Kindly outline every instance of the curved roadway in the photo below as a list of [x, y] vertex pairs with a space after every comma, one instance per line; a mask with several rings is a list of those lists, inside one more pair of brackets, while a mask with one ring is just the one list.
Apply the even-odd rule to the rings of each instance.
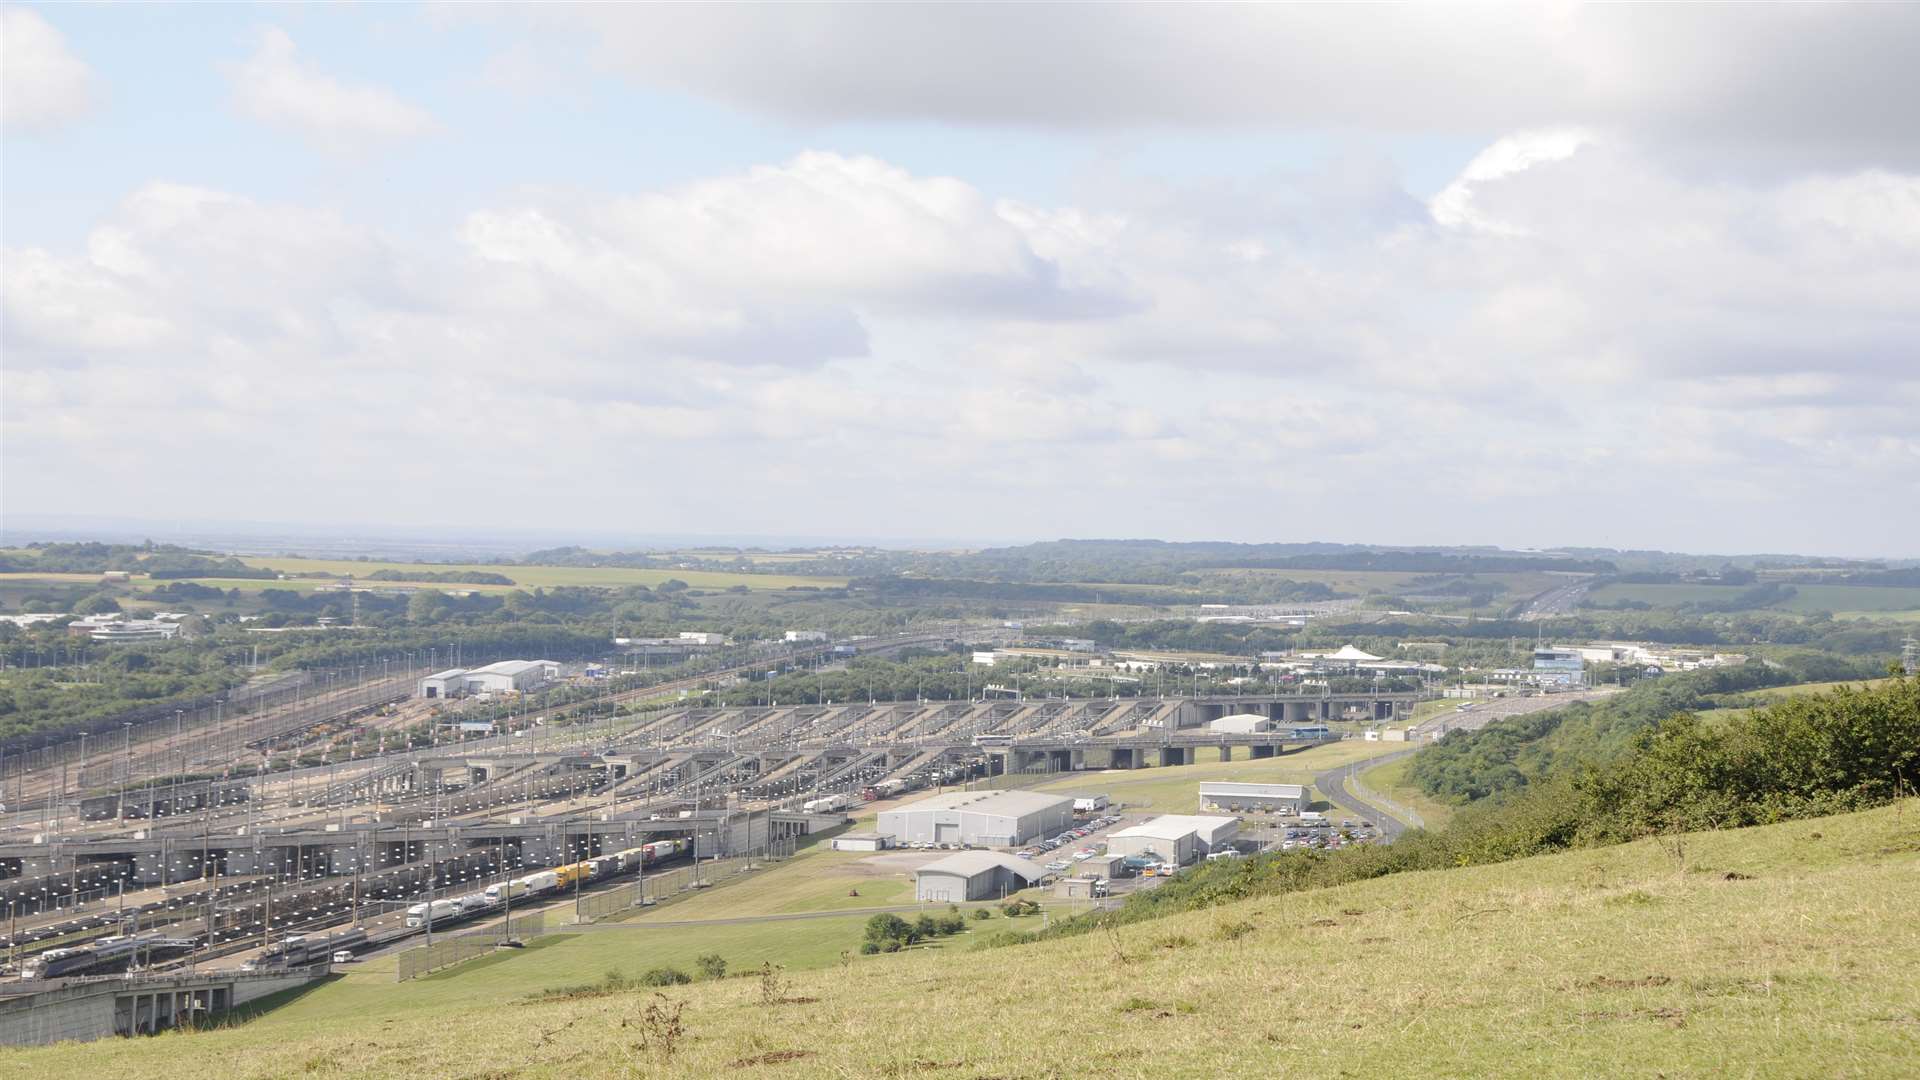
[[1394, 753], [1366, 759], [1315, 774], [1312, 783], [1332, 804], [1360, 819], [1373, 820], [1385, 840], [1391, 841], [1410, 827], [1384, 808], [1372, 805], [1360, 799], [1346, 789], [1346, 781], [1359, 771], [1401, 759], [1417, 751], [1420, 747], [1415, 746]]

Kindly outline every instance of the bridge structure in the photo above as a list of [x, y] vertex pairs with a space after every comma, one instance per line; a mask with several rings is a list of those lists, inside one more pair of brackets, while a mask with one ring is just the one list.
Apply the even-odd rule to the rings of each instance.
[[[129, 822], [102, 804], [68, 816], [69, 828], [0, 831], [0, 889], [12, 915], [24, 911], [50, 923], [80, 913], [90, 897], [108, 904], [133, 889], [201, 890], [213, 894], [227, 881], [273, 881], [272, 898], [302, 890], [340, 911], [378, 877], [387, 897], [471, 885], [478, 875], [559, 863], [639, 846], [653, 839], [689, 836], [699, 857], [739, 851], [837, 824], [845, 815], [807, 813], [802, 805], [814, 797], [973, 782], [994, 775], [1190, 764], [1203, 749], [1222, 758], [1274, 756], [1306, 747], [1328, 736], [1294, 729], [1335, 722], [1403, 719], [1420, 693], [1377, 693], [836, 703], [671, 709], [639, 716], [620, 729], [557, 728], [532, 739], [495, 738], [367, 759], [304, 777], [298, 786], [261, 782], [245, 793], [229, 791], [241, 778], [182, 788]], [[1265, 731], [1213, 732], [1208, 721], [1246, 712], [1272, 718]]]
[[245, 973], [232, 971], [100, 976], [42, 980], [24, 980], [0, 985], [0, 1046], [27, 1046], [110, 1037], [154, 1034], [173, 1028], [200, 1024], [244, 1003], [310, 983], [325, 976], [329, 968], [321, 965], [267, 973]]

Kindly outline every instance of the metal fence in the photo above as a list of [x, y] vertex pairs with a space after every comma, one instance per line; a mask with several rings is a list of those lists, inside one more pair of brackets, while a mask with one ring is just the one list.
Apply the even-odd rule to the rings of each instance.
[[[1391, 814], [1415, 828], [1425, 828], [1424, 818], [1417, 811], [1375, 791], [1361, 779], [1359, 768], [1355, 767], [1348, 772], [1349, 787], [1352, 793], [1364, 802], [1384, 808]], [[1396, 754], [1360, 764], [1370, 768], [1393, 758], [1404, 756], [1403, 754]]]
[[512, 916], [497, 926], [441, 938], [433, 943], [402, 952], [398, 958], [397, 981], [405, 981], [491, 953], [509, 940], [523, 940], [547, 933], [547, 913], [542, 911]]
[[797, 848], [796, 838], [780, 838], [739, 855], [708, 859], [581, 897], [578, 907], [581, 921], [592, 921], [638, 908], [671, 903], [703, 889], [727, 883], [755, 870], [767, 863], [791, 857]]

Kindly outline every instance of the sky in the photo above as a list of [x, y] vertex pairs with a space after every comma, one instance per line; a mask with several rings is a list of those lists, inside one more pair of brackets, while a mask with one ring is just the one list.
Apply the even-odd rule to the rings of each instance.
[[0, 526], [67, 518], [307, 524], [413, 533], [490, 528], [556, 534], [1028, 539], [1091, 537], [1610, 547], [1881, 556], [1920, 555], [1920, 34], [1920, 5], [1471, 6], [877, 5], [189, 5], [0, 7]]

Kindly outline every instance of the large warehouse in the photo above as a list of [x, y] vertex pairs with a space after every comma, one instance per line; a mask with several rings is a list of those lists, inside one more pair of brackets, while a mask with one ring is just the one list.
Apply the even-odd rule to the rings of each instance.
[[557, 662], [544, 660], [511, 660], [498, 662], [474, 669], [452, 669], [424, 677], [419, 684], [419, 696], [423, 698], [448, 698], [477, 693], [525, 692], [538, 688], [559, 675], [560, 666]]
[[952, 843], [975, 847], [1017, 846], [1036, 838], [1051, 836], [1071, 826], [1074, 800], [1069, 796], [1016, 790], [1000, 791], [960, 791], [947, 792], [878, 814], [877, 831], [892, 838], [896, 845], [915, 843]]
[[1046, 872], [1028, 861], [995, 852], [972, 851], [957, 853], [920, 867], [915, 874], [917, 901], [952, 902], [1002, 898], [1040, 880]]
[[1200, 782], [1199, 787], [1200, 810], [1242, 813], [1298, 814], [1308, 808], [1307, 790], [1303, 785], [1272, 783]]
[[1108, 854], [1124, 856], [1149, 856], [1178, 865], [1185, 865], [1204, 855], [1231, 845], [1238, 832], [1238, 819], [1228, 817], [1178, 815], [1164, 815], [1135, 826], [1112, 833], [1108, 838]]

